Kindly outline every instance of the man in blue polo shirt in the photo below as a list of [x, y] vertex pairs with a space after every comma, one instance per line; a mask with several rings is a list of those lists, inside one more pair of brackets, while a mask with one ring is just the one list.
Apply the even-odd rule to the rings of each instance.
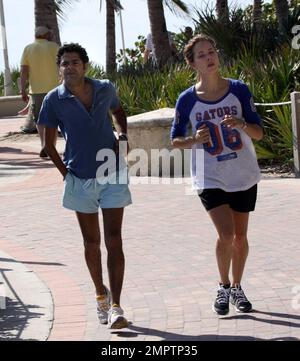
[[[45, 126], [45, 148], [50, 158], [64, 178], [64, 185], [63, 206], [75, 211], [83, 235], [86, 262], [96, 290], [97, 310], [100, 323], [104, 324], [108, 323], [110, 328], [122, 328], [128, 325], [120, 304], [120, 298], [124, 274], [124, 257], [122, 246], [121, 230], [124, 207], [131, 203], [131, 197], [127, 182], [121, 182], [119, 170], [120, 158], [114, 154], [120, 140], [127, 142], [127, 122], [125, 112], [121, 106], [114, 87], [109, 80], [96, 80], [85, 77], [89, 59], [85, 49], [78, 44], [64, 44], [59, 50], [57, 56], [57, 62], [62, 80], [62, 84], [48, 93], [44, 100], [39, 119], [39, 123]], [[98, 208], [101, 208], [103, 217], [105, 242], [108, 253], [108, 270], [110, 290], [103, 284], [100, 247], [100, 232], [98, 214]], [[113, 182], [103, 182], [104, 178], [99, 176], [99, 169], [103, 168], [104, 158], [98, 155], [102, 151], [115, 155], [115, 172], [110, 170]], [[63, 162], [55, 147], [55, 140], [56, 130], [59, 125], [66, 142]], [[112, 114], [118, 134], [118, 140], [114, 134], [110, 116]]]

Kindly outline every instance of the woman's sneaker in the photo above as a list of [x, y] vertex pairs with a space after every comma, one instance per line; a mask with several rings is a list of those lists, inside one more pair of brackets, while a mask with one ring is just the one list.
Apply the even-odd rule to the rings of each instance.
[[229, 313], [229, 305], [230, 289], [230, 285], [227, 285], [219, 284], [219, 287], [217, 291], [217, 296], [213, 305], [213, 311], [220, 315], [225, 315]]
[[125, 328], [128, 326], [128, 322], [126, 318], [124, 316], [124, 311], [118, 305], [114, 304], [109, 311], [108, 320], [108, 327], [112, 329], [118, 329]]
[[110, 308], [111, 304], [111, 296], [110, 292], [106, 286], [104, 286], [105, 290], [105, 294], [96, 296], [97, 306], [97, 313], [99, 320], [101, 324], [107, 324], [108, 322], [108, 312]]
[[244, 292], [239, 284], [236, 286], [231, 288], [230, 297], [230, 303], [234, 305], [236, 309], [237, 312], [241, 312], [246, 313], [251, 311], [252, 309], [252, 305], [247, 298], [244, 293]]

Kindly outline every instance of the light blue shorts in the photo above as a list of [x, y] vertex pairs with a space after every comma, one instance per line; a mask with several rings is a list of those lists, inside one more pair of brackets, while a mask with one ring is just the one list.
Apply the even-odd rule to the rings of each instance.
[[103, 184], [99, 184], [96, 178], [90, 179], [82, 179], [69, 172], [66, 176], [64, 181], [63, 206], [68, 209], [83, 213], [97, 213], [99, 208], [103, 209], [112, 208], [124, 208], [132, 203], [131, 196], [129, 189], [128, 184], [108, 184], [110, 183]]

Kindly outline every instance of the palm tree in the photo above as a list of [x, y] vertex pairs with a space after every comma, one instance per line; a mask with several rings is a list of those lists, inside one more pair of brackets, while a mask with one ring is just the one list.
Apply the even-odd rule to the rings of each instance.
[[187, 14], [189, 12], [187, 6], [183, 1], [179, 0], [147, 0], [150, 23], [151, 32], [153, 45], [156, 58], [157, 64], [160, 67], [171, 59], [172, 55], [171, 47], [169, 41], [165, 18], [163, 4], [165, 4], [171, 11], [175, 12], [179, 10]]
[[287, 0], [274, 0], [274, 4], [277, 18], [279, 25], [279, 29], [282, 34], [285, 34], [287, 30], [288, 16], [289, 13], [288, 2]]
[[116, 70], [116, 50], [115, 29], [115, 11], [114, 7], [113, 0], [106, 0], [106, 71], [109, 75], [110, 74], [114, 73]]
[[216, 8], [217, 16], [219, 21], [226, 24], [229, 23], [229, 12], [228, 1], [226, 0], [217, 0], [216, 3]]
[[262, 23], [261, 24], [262, 18], [262, 7], [263, 1], [261, 0], [254, 0], [253, 5], [253, 11], [252, 15], [253, 23], [253, 28], [256, 33], [258, 33], [261, 31]]
[[[118, 0], [106, 0], [106, 71], [109, 75], [115, 72], [117, 67], [116, 64], [116, 46], [115, 23], [115, 12], [121, 11], [123, 8]], [[100, 7], [102, 2], [101, 0], [100, 0]]]
[[46, 26], [53, 31], [53, 41], [57, 42], [59, 45], [61, 44], [58, 25], [57, 16], [57, 12], [61, 11], [61, 7], [64, 1], [58, 0], [57, 2], [54, 0], [34, 0], [35, 23], [35, 27], [42, 26]]
[[[115, 72], [117, 67], [116, 62], [116, 45], [115, 24], [115, 12], [118, 12], [124, 9], [123, 8], [119, 0], [106, 0], [106, 71], [109, 75]], [[102, 0], [100, 0], [100, 12], [102, 7]]]
[[35, 20], [35, 26], [46, 26], [50, 28], [53, 32], [53, 40], [60, 45], [61, 44], [59, 30], [58, 22], [58, 18], [65, 21], [66, 14], [69, 6], [71, 6], [74, 1], [80, 1], [78, 0], [34, 0]]

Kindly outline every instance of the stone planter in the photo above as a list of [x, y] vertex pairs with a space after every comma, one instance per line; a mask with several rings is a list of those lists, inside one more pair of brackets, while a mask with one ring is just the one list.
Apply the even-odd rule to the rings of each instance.
[[[170, 133], [171, 125], [174, 115], [174, 109], [170, 108], [161, 109], [133, 116], [128, 118], [128, 131], [130, 150], [128, 157], [130, 169], [134, 171], [132, 175], [147, 176], [161, 176], [165, 177], [172, 176], [182, 176], [183, 172], [188, 171], [183, 169], [183, 151], [173, 148], [170, 142]], [[136, 171], [137, 166], [139, 166], [139, 170]], [[189, 168], [189, 161], [186, 167]]]
[[0, 97], [0, 117], [12, 116], [16, 116], [18, 112], [26, 106], [26, 103], [22, 100], [21, 96], [3, 96], [5, 97]]

